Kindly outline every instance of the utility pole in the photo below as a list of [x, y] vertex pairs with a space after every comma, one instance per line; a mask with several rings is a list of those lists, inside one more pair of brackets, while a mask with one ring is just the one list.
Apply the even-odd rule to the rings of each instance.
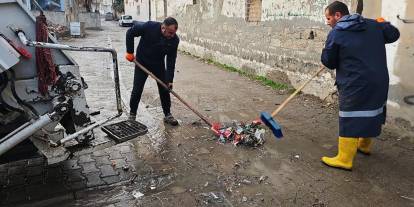
[[148, 0], [148, 3], [149, 7], [148, 5], [149, 9], [149, 21], [151, 21], [151, 0]]
[[363, 4], [363, 0], [352, 0], [351, 3], [351, 7], [352, 11], [361, 15], [362, 15], [363, 10], [364, 6]]
[[168, 15], [167, 10], [167, 0], [163, 0], [164, 6], [164, 19], [167, 18], [167, 13]]

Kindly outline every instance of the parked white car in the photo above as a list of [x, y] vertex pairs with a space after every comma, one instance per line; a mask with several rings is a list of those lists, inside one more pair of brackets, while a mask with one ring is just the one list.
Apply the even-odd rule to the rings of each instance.
[[128, 15], [122, 15], [119, 20], [119, 26], [123, 26], [122, 27], [126, 25], [128, 26], [132, 26], [133, 22], [132, 16]]

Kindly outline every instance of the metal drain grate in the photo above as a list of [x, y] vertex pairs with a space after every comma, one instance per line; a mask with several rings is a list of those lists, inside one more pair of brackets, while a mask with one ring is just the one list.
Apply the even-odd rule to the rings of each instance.
[[104, 132], [112, 139], [116, 142], [119, 143], [124, 142], [126, 141], [145, 134], [148, 132], [148, 128], [144, 125], [142, 123], [135, 121], [127, 120], [125, 121], [124, 121], [108, 125], [101, 128], [103, 132]]

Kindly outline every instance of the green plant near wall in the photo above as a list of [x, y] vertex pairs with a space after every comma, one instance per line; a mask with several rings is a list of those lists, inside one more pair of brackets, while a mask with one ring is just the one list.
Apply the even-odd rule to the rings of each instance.
[[276, 82], [266, 77], [253, 74], [247, 72], [229, 65], [224, 64], [216, 62], [210, 59], [208, 59], [205, 61], [209, 64], [215, 65], [216, 66], [226, 71], [233, 72], [235, 72], [242, 76], [247, 77], [252, 80], [255, 80], [266, 86], [268, 86], [272, 88], [272, 89], [281, 90], [286, 90], [291, 89], [288, 84], [280, 83]]
[[226, 64], [223, 64], [215, 61], [211, 59], [205, 59], [197, 56], [185, 51], [180, 50], [181, 53], [187, 55], [197, 58], [204, 61], [209, 64], [214, 65], [220, 68], [225, 71], [238, 73], [241, 76], [247, 77], [251, 80], [255, 80], [262, 84], [263, 85], [271, 87], [272, 89], [279, 90], [288, 90], [290, 94], [291, 93], [295, 90], [289, 85], [282, 83], [276, 82], [264, 76], [261, 76], [249, 73], [245, 71]]

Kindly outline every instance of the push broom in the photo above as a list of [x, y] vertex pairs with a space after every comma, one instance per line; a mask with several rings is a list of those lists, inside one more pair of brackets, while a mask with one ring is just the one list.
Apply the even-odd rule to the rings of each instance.
[[291, 94], [288, 98], [283, 101], [281, 105], [278, 107], [270, 114], [267, 112], [261, 112], [260, 117], [261, 121], [268, 127], [270, 128], [274, 136], [278, 138], [282, 138], [283, 136], [282, 130], [280, 125], [279, 124], [274, 118], [290, 101], [292, 99], [307, 85], [317, 76], [323, 71], [324, 67], [321, 67], [313, 76]]

